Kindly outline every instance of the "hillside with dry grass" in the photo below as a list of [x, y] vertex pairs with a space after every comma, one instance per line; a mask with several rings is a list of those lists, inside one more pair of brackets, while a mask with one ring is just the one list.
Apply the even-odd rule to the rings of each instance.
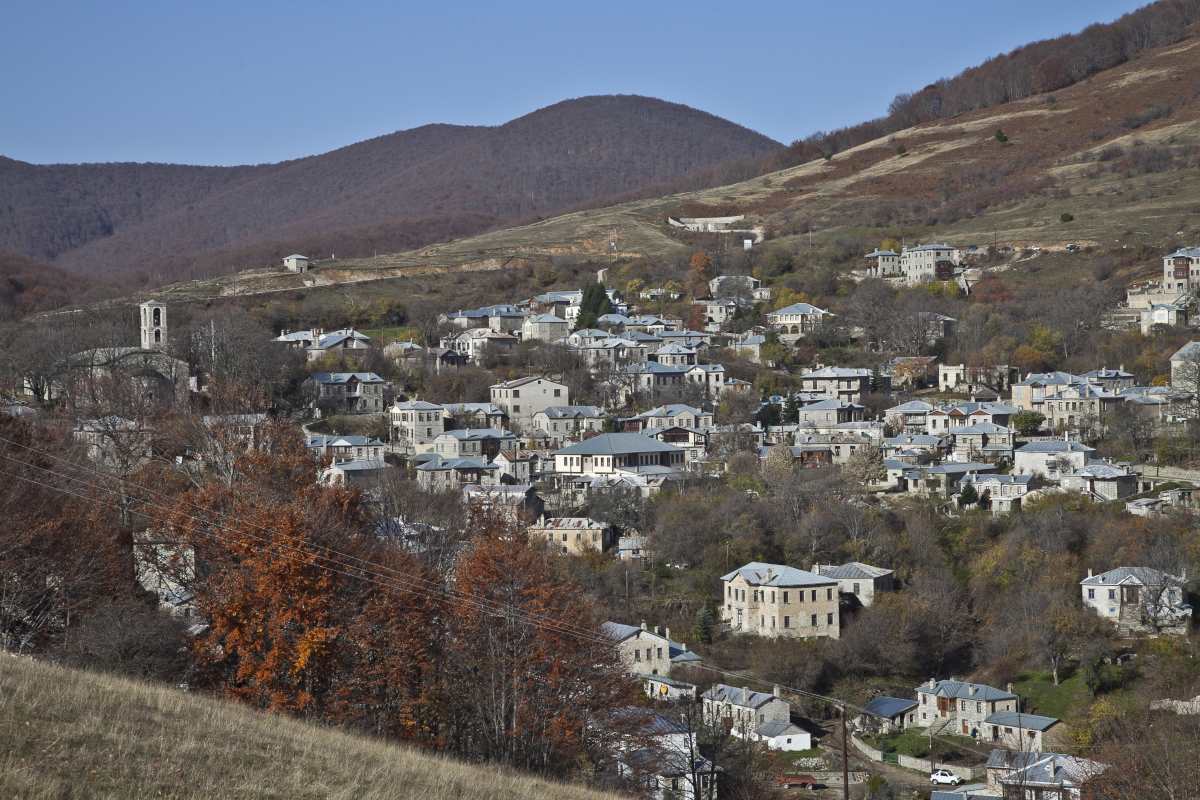
[[483, 765], [469, 765], [283, 717], [257, 713], [242, 706], [177, 690], [0, 655], [0, 797], [28, 800], [84, 798], [288, 798], [341, 798], [359, 800], [415, 798], [434, 800], [467, 797], [521, 800], [601, 800], [612, 795], [544, 781]]

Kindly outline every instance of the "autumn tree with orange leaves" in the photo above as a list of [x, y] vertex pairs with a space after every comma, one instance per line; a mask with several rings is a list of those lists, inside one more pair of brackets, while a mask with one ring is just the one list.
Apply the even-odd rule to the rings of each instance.
[[694, 299], [708, 295], [708, 284], [712, 277], [712, 259], [705, 251], [695, 251], [689, 259], [689, 268], [687, 280], [688, 289]]
[[600, 622], [580, 591], [557, 576], [545, 549], [531, 546], [523, 531], [494, 519], [476, 525], [476, 539], [460, 560], [453, 583], [459, 596], [451, 602], [450, 644], [454, 652], [447, 678], [455, 693], [452, 736], [456, 749], [521, 768], [544, 772], [578, 761], [587, 751], [588, 721], [632, 699], [614, 645], [598, 636]]

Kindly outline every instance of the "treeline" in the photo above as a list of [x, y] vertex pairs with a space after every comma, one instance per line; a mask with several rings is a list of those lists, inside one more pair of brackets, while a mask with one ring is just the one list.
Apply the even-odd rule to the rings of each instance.
[[939, 120], [1064, 88], [1104, 70], [1125, 63], [1146, 50], [1183, 40], [1200, 18], [1200, 3], [1195, 0], [1161, 0], [1124, 15], [1113, 22], [1088, 26], [1083, 31], [1025, 45], [994, 57], [951, 78], [943, 78], [918, 91], [900, 94], [892, 101], [885, 116], [853, 126], [815, 134], [792, 143], [785, 155], [773, 156], [774, 162], [785, 161], [790, 165], [830, 155], [921, 123]]

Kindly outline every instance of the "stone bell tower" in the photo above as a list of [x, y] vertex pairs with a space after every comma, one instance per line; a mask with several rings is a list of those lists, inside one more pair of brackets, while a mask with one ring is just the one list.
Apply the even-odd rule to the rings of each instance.
[[147, 350], [165, 350], [167, 343], [167, 334], [166, 305], [155, 301], [148, 301], [140, 305], [140, 316], [141, 348]]

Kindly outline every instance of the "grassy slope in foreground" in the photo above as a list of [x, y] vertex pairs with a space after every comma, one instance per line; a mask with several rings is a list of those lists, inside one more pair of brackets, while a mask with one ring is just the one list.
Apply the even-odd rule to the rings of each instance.
[[482, 765], [470, 765], [278, 716], [261, 714], [233, 703], [191, 695], [176, 690], [0, 655], [0, 797], [27, 800], [74, 798], [353, 798], [359, 800], [416, 798], [434, 800], [463, 797], [532, 800], [603, 800], [611, 795], [544, 781]]

